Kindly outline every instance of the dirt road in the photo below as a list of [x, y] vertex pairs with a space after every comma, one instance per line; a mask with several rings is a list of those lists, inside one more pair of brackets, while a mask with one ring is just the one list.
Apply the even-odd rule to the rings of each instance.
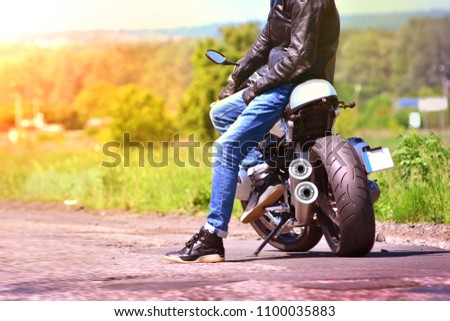
[[362, 258], [339, 258], [332, 255], [324, 240], [310, 252], [289, 254], [277, 251], [268, 246], [258, 258], [248, 257], [256, 248], [260, 242], [251, 227], [232, 220], [230, 237], [225, 241], [227, 262], [210, 265], [184, 265], [165, 262], [162, 257], [166, 251], [180, 248], [198, 229], [204, 219], [170, 214], [135, 214], [123, 212], [90, 212], [53, 204], [10, 202], [0, 202], [0, 300], [450, 300], [450, 251], [424, 245], [407, 245], [391, 244], [389, 230], [385, 228], [387, 243], [377, 243], [370, 254]]

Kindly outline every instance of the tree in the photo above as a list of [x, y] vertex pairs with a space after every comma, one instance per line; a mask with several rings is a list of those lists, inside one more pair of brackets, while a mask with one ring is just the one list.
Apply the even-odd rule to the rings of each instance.
[[390, 89], [392, 74], [392, 32], [382, 31], [368, 30], [366, 31], [357, 31], [343, 32], [338, 54], [335, 80], [337, 85], [350, 84], [353, 89], [355, 85], [359, 84], [362, 89], [360, 98], [364, 101], [375, 95], [379, 94]]
[[385, 95], [379, 95], [372, 98], [368, 101], [367, 106], [361, 116], [359, 126], [360, 128], [364, 128], [376, 130], [384, 130], [399, 131], [399, 125], [397, 121], [392, 112], [392, 108], [393, 104], [392, 100], [389, 96]]
[[204, 56], [207, 49], [215, 49], [224, 53], [231, 60], [237, 60], [245, 55], [256, 38], [259, 32], [259, 26], [255, 23], [251, 23], [240, 26], [231, 26], [222, 28], [221, 32], [224, 38], [220, 40], [216, 40], [209, 38], [199, 42], [196, 50], [192, 58], [192, 62], [195, 69], [194, 78], [181, 102], [179, 116], [182, 128], [185, 134], [195, 133], [196, 138], [205, 140], [212, 139], [217, 136], [209, 117], [210, 104], [216, 100], [221, 90], [226, 84], [228, 77], [232, 70], [231, 67], [226, 67], [214, 65]]
[[83, 128], [89, 119], [95, 117], [109, 117], [113, 106], [118, 98], [117, 95], [118, 90], [115, 85], [103, 83], [97, 83], [86, 87], [80, 92], [75, 99], [72, 109], [72, 115], [78, 117], [81, 127], [79, 128]]
[[439, 65], [444, 65], [450, 71], [450, 39], [449, 35], [450, 29], [450, 17], [446, 17], [437, 19], [427, 18], [421, 18], [413, 19], [398, 31], [395, 38], [393, 69], [395, 74], [394, 82], [396, 90], [399, 95], [404, 95], [413, 92], [418, 92], [423, 87], [441, 87], [441, 76], [439, 70]]
[[[194, 52], [194, 40], [174, 40], [165, 42], [109, 42], [71, 43], [59, 47], [43, 47], [38, 45], [20, 44], [0, 44], [0, 105], [2, 116], [0, 122], [10, 122], [13, 111], [12, 107], [16, 94], [21, 97], [26, 117], [31, 117], [33, 101], [38, 101], [40, 110], [44, 112], [46, 119], [55, 122], [62, 122], [70, 128], [79, 128], [86, 120], [86, 111], [76, 109], [80, 105], [74, 102], [82, 91], [91, 91], [91, 96], [95, 95], [96, 86], [103, 84], [110, 84], [114, 87], [130, 84], [149, 88], [163, 98], [170, 113], [174, 113], [178, 108], [178, 103], [192, 80], [193, 66], [185, 60]], [[96, 94], [103, 95], [103, 89]], [[9, 114], [4, 115], [3, 109]]]
[[83, 127], [88, 119], [95, 117], [104, 118], [110, 118], [108, 125], [110, 132], [110, 138], [120, 141], [124, 138], [124, 133], [130, 133], [130, 137], [135, 141], [146, 142], [150, 141], [159, 142], [163, 140], [169, 141], [173, 132], [173, 128], [172, 121], [166, 111], [165, 106], [165, 101], [160, 97], [154, 94], [148, 89], [132, 85], [128, 85], [119, 87], [111, 84], [103, 84], [99, 83], [87, 87], [76, 97], [73, 108], [70, 115], [76, 119], [78, 118]]
[[129, 85], [118, 88], [115, 94], [116, 98], [113, 103], [110, 109], [110, 115], [111, 119], [110, 128], [113, 140], [122, 141], [125, 133], [130, 133], [130, 136], [133, 141], [148, 142], [159, 142], [164, 140], [169, 141], [173, 132], [167, 115], [164, 111], [164, 100], [151, 92], [147, 89], [138, 87], [134, 85]]

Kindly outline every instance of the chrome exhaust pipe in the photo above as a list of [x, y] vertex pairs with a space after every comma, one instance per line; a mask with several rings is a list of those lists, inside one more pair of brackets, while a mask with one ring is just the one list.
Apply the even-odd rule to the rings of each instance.
[[310, 224], [313, 218], [313, 214], [317, 212], [317, 205], [313, 203], [317, 200], [319, 193], [318, 189], [314, 183], [310, 182], [310, 179], [313, 173], [313, 167], [309, 161], [305, 158], [297, 158], [291, 162], [289, 169], [291, 196], [291, 202], [295, 209], [295, 213], [296, 221], [301, 224]]
[[298, 181], [303, 181], [309, 178], [313, 172], [313, 168], [310, 162], [307, 160], [303, 158], [299, 158], [292, 161], [289, 167], [289, 171], [290, 177]]
[[295, 189], [294, 194], [296, 198], [297, 201], [303, 204], [311, 204], [315, 202], [317, 200], [319, 193], [318, 189], [316, 185], [312, 183], [307, 181], [308, 182], [302, 182], [297, 185]]

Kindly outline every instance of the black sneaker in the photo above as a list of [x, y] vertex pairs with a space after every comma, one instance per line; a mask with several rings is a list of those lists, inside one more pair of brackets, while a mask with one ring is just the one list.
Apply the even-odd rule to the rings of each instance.
[[165, 255], [164, 259], [172, 262], [187, 263], [212, 263], [223, 262], [225, 259], [225, 252], [222, 238], [213, 233], [211, 233], [202, 226], [199, 233], [196, 234], [186, 243], [184, 248], [179, 251], [170, 252]]

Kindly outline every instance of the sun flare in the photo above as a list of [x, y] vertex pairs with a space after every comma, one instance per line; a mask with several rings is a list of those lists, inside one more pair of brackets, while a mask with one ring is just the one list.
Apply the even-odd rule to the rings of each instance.
[[58, 6], [53, 6], [54, 1], [28, 1], [18, 0], [20, 1], [8, 2], [1, 2], [0, 7], [0, 34], [7, 35], [26, 33], [34, 33], [41, 32], [53, 29], [54, 18], [55, 10]]

